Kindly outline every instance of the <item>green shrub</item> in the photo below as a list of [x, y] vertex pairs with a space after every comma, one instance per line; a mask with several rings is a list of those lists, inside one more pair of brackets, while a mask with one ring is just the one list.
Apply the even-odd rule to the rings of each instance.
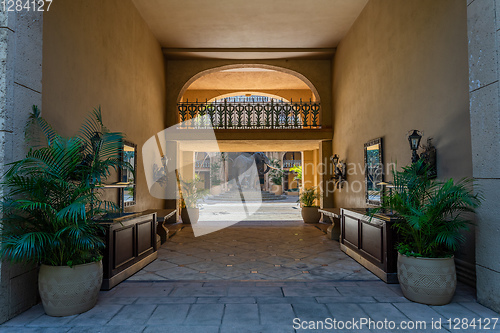
[[25, 158], [11, 164], [10, 168], [3, 178], [2, 185], [6, 194], [2, 199], [2, 218], [0, 224], [2, 228], [0, 254], [2, 258], [15, 262], [25, 262], [58, 266], [82, 264], [100, 260], [101, 256], [100, 251], [104, 246], [101, 236], [102, 232], [100, 225], [92, 218], [97, 215], [118, 209], [114, 203], [103, 201], [97, 188], [112, 170], [123, 166], [120, 157], [123, 134], [109, 132], [103, 124], [100, 109], [94, 110], [82, 126], [79, 136], [64, 138], [58, 135], [40, 115], [38, 109], [34, 106], [29, 128], [37, 126], [45, 139], [44, 145], [32, 146]]
[[481, 196], [472, 192], [472, 179], [465, 178], [455, 183], [452, 178], [442, 182], [429, 178], [427, 168], [422, 160], [404, 168], [401, 172], [393, 170], [393, 180], [395, 189], [383, 198], [382, 209], [391, 211], [400, 219], [395, 225], [398, 231], [400, 239], [398, 249], [402, 254], [419, 257], [444, 257], [451, 256], [458, 248], [465, 239], [461, 231], [466, 230], [471, 222], [470, 215], [480, 205]]
[[312, 188], [304, 189], [303, 191], [300, 195], [299, 200], [303, 205], [305, 207], [314, 207], [315, 201], [315, 200], [319, 198], [316, 187], [310, 187]]

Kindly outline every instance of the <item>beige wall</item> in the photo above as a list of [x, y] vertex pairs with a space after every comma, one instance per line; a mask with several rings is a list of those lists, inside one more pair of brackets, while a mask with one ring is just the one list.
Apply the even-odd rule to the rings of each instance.
[[[127, 139], [138, 145], [137, 204], [129, 209], [135, 211], [163, 207], [163, 202], [152, 197], [148, 192], [142, 164], [141, 149], [144, 142], [153, 135], [165, 128], [165, 81], [164, 58], [159, 44], [130, 0], [74, 0], [60, 2], [45, 14], [44, 23], [43, 72], [43, 98], [42, 109], [43, 115], [63, 135], [74, 135], [88, 112], [100, 105], [103, 112], [104, 123], [113, 131], [120, 131], [126, 134]], [[116, 194], [117, 190], [107, 190]]]
[[[472, 176], [470, 125], [468, 111], [466, 9], [464, 2], [452, 0], [435, 1], [431, 0], [410, 1], [388, 0], [371, 0], [367, 5], [348, 34], [340, 44], [334, 60], [333, 81], [334, 136], [333, 151], [348, 163], [358, 163], [363, 165], [363, 143], [375, 138], [383, 136], [384, 162], [397, 162], [399, 166], [407, 165], [412, 157], [405, 134], [412, 129], [424, 131], [424, 140], [431, 135], [438, 152], [438, 174], [440, 178]], [[336, 206], [364, 207], [364, 193], [344, 193], [336, 194]], [[347, 181], [363, 181], [363, 177], [358, 171], [356, 175], [350, 175]]]
[[[399, 167], [409, 164], [411, 157], [406, 133], [414, 128], [424, 132], [423, 144], [427, 137], [433, 137], [437, 152], [438, 178], [472, 176], [471, 144], [468, 91], [466, 2], [453, 0], [427, 0], [411, 1], [389, 0], [370, 0], [347, 35], [340, 44], [335, 55], [333, 70], [333, 94], [334, 126], [333, 153], [337, 154], [348, 163], [356, 163], [356, 173], [348, 175], [349, 183], [360, 182], [364, 191], [363, 176], [360, 171], [363, 167], [363, 144], [372, 139], [383, 136], [384, 162], [397, 162]], [[364, 192], [355, 193], [350, 186], [344, 186], [343, 190], [335, 194], [335, 207], [365, 207]], [[463, 250], [461, 256], [474, 263], [473, 244], [468, 244]]]

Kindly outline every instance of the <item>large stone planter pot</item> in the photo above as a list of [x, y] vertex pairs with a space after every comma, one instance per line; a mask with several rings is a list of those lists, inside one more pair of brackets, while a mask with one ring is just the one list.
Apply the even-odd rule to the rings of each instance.
[[319, 223], [321, 217], [321, 213], [319, 213], [318, 208], [317, 206], [313, 206], [311, 207], [302, 207], [301, 212], [302, 217], [305, 223]]
[[431, 305], [444, 305], [450, 303], [454, 295], [456, 287], [456, 274], [454, 257], [448, 258], [419, 258], [406, 256], [399, 253], [398, 255], [397, 270], [399, 282], [404, 296], [410, 300], [416, 302]]
[[80, 265], [76, 265], [72, 267], [66, 266], [55, 266], [41, 265], [39, 273], [39, 290], [44, 310], [47, 315], [57, 317], [74, 315], [88, 311], [95, 306], [101, 286], [103, 277], [103, 270], [102, 261]]
[[274, 185], [273, 183], [271, 191], [276, 195], [278, 195], [278, 196], [283, 194], [283, 189], [282, 185]]
[[181, 214], [182, 222], [185, 224], [195, 224], [198, 222], [199, 218], [199, 208], [184, 208], [181, 210]]
[[220, 194], [221, 194], [222, 188], [221, 190], [221, 185], [215, 185], [217, 186], [212, 186], [210, 189], [210, 194], [214, 196], [216, 196]]

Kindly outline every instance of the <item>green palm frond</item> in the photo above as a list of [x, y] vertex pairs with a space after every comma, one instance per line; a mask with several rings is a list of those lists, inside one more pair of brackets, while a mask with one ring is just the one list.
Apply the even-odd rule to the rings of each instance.
[[132, 166], [125, 163], [121, 159], [124, 135], [119, 132], [111, 132], [103, 125], [102, 114], [100, 107], [93, 110], [83, 124], [80, 130], [80, 138], [83, 143], [83, 160], [80, 166], [80, 172], [83, 176], [85, 182], [89, 185], [96, 185], [102, 183], [105, 178], [110, 175], [111, 170], [118, 171], [121, 167], [132, 170]]
[[28, 232], [17, 235], [12, 235], [9, 237], [2, 237], [2, 254], [10, 259], [14, 262], [36, 262], [43, 261], [46, 251], [46, 249], [52, 241], [50, 233], [37, 231], [38, 232]]
[[41, 147], [50, 144], [53, 138], [57, 135], [53, 128], [47, 123], [45, 119], [41, 117], [41, 112], [37, 106], [33, 104], [32, 108], [32, 112], [29, 117], [27, 124], [25, 128], [25, 136], [26, 142], [30, 144], [33, 147]]
[[429, 179], [427, 175], [427, 168], [423, 161], [418, 162], [406, 167], [401, 171], [392, 170], [394, 186], [393, 192], [388, 195], [384, 196], [381, 209], [393, 211], [399, 219], [395, 225], [400, 236], [400, 245], [398, 249], [408, 255], [431, 257], [437, 257], [451, 255], [465, 239], [462, 233], [471, 222], [470, 217], [464, 214], [473, 213], [480, 204], [482, 198], [480, 194], [474, 194], [472, 190], [473, 180], [466, 178], [456, 182], [451, 178], [443, 182]]
[[104, 243], [102, 239], [97, 236], [100, 230], [97, 225], [87, 224], [69, 224], [55, 233], [55, 236], [60, 239], [65, 238], [71, 239], [74, 246], [75, 250], [80, 251], [85, 251], [92, 250], [97, 247], [102, 248], [104, 247]]
[[102, 231], [99, 225], [92, 219], [94, 215], [118, 209], [114, 203], [103, 201], [95, 187], [109, 176], [111, 170], [121, 166], [120, 149], [123, 136], [119, 133], [110, 133], [103, 124], [100, 109], [96, 109], [85, 122], [79, 136], [68, 138], [60, 137], [42, 117], [35, 107], [28, 126], [31, 131], [36, 124], [45, 137], [46, 144], [42, 146], [33, 146], [24, 158], [9, 165], [9, 169], [2, 179], [2, 185], [6, 190], [6, 195], [2, 199], [1, 212], [0, 257], [16, 262], [28, 262], [55, 265], [79, 264], [96, 260], [104, 244], [101, 238]]
[[197, 208], [199, 201], [204, 199], [208, 194], [208, 190], [198, 189], [198, 185], [201, 181], [200, 176], [196, 175], [192, 180], [184, 180], [180, 178], [178, 180], [181, 186], [181, 191], [180, 195], [183, 203], [187, 208]]
[[312, 207], [314, 204], [316, 199], [320, 198], [319, 197], [316, 187], [309, 187], [311, 188], [304, 189], [302, 193], [300, 194], [299, 201], [306, 207]]

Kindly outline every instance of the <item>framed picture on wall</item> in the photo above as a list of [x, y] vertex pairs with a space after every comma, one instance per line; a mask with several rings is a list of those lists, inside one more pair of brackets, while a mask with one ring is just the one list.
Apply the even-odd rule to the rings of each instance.
[[123, 140], [122, 161], [128, 164], [133, 169], [127, 168], [120, 168], [120, 182], [123, 184], [127, 184], [128, 186], [120, 189], [120, 204], [121, 208], [126, 207], [132, 206], [136, 204], [136, 178], [135, 176], [137, 168], [137, 145], [133, 143]]
[[364, 144], [365, 181], [365, 190], [366, 204], [380, 206], [383, 194], [383, 188], [380, 184], [384, 179], [384, 170], [382, 148], [382, 138], [377, 138]]

